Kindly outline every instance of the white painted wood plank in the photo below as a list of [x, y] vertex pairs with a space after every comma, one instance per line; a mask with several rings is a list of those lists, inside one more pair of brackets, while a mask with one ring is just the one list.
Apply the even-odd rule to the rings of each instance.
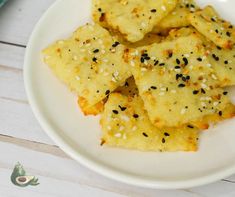
[[208, 185], [196, 188], [190, 189], [191, 192], [194, 192], [204, 197], [234, 197], [235, 195], [235, 184], [233, 183], [224, 182], [220, 181], [221, 182], [218, 182]]
[[42, 180], [41, 184], [35, 187], [20, 188], [15, 186], [10, 182], [9, 177], [11, 173], [11, 170], [3, 169], [0, 168], [0, 196], [8, 196], [6, 195], [18, 197], [19, 196], [48, 197], [65, 197], [82, 196], [86, 197], [90, 196], [99, 197], [124, 197], [124, 195], [118, 194], [111, 192], [102, 190], [98, 188], [95, 188], [84, 185], [74, 183], [61, 180], [57, 180], [52, 178], [42, 177], [44, 176], [38, 176], [39, 179]]
[[22, 69], [23, 67], [23, 62], [25, 50], [25, 48], [19, 47], [14, 46], [0, 43], [0, 65], [2, 65], [15, 68]]
[[23, 78], [23, 74], [22, 70], [18, 69], [14, 69], [0, 65], [0, 97], [5, 97], [14, 99], [21, 100], [26, 102], [27, 100], [26, 94], [25, 92]]
[[33, 141], [50, 144], [55, 144], [52, 141], [41, 128], [38, 123], [34, 117], [30, 108], [28, 104], [19, 102], [19, 101], [0, 99], [0, 133], [6, 135], [12, 136]]
[[1, 9], [0, 14], [0, 41], [2, 41], [19, 44], [24, 45], [26, 45], [29, 37], [32, 31], [34, 26], [41, 16], [45, 11], [54, 1], [55, 0], [39, 0], [41, 1], [35, 0], [11, 0], [7, 2], [7, 4]]
[[[84, 192], [90, 188], [95, 188], [97, 189], [93, 196], [99, 196], [100, 191], [109, 192], [106, 194], [110, 194], [110, 197], [115, 196], [114, 194], [121, 196], [123, 195], [137, 197], [153, 197], [157, 196], [172, 197], [178, 196], [183, 197], [197, 197], [201, 196], [189, 191], [177, 190], [168, 191], [160, 190], [146, 189], [130, 186], [107, 179], [81, 166], [72, 160], [51, 155], [40, 152], [38, 152], [8, 143], [0, 142], [0, 156], [1, 154], [0, 163], [0, 192], [2, 185], [8, 189], [6, 191], [13, 189], [9, 181], [10, 173], [17, 161], [21, 162], [24, 166], [28, 174], [36, 175], [39, 178], [40, 186], [33, 188], [25, 188], [26, 191], [31, 190], [35, 192], [49, 194], [57, 196], [66, 196], [66, 194], [71, 194], [71, 196], [76, 193], [76, 188], [79, 189], [85, 188]], [[75, 193], [69, 193], [73, 190]], [[59, 193], [55, 193], [58, 189]], [[5, 171], [2, 175], [2, 171]]]

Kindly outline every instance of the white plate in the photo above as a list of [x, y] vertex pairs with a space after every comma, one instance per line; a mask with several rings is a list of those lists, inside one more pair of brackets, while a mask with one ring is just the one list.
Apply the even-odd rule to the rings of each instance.
[[[100, 136], [99, 117], [84, 117], [77, 106], [76, 97], [53, 75], [49, 69], [41, 60], [40, 51], [55, 40], [68, 37], [76, 28], [90, 21], [90, 0], [58, 0], [54, 4], [44, 15], [35, 27], [28, 45], [25, 58], [24, 72], [25, 84], [29, 100], [35, 115], [43, 128], [52, 139], [69, 155], [80, 163], [101, 174], [116, 180], [135, 185], [144, 187], [168, 189], [179, 188], [186, 188], [206, 184], [220, 179], [235, 173], [235, 120], [229, 120], [208, 131], [204, 132], [200, 139], [200, 150], [196, 153], [148, 153], [104, 147], [99, 146]], [[211, 4], [217, 7], [223, 17], [232, 21], [235, 23], [235, 16], [233, 13], [235, 5], [235, 0], [202, 0], [198, 2], [202, 5]]]

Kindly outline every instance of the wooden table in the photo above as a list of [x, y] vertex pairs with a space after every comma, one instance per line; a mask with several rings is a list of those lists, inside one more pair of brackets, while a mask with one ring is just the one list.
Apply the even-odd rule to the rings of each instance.
[[[116, 197], [131, 196], [135, 197], [170, 196], [179, 196], [196, 197], [200, 196], [223, 197], [235, 197], [235, 176], [228, 178], [206, 186], [184, 190], [175, 190], [167, 191], [138, 188], [113, 181], [103, 177], [78, 164], [63, 153], [49, 138], [43, 131], [34, 117], [28, 103], [24, 88], [22, 72], [24, 55], [28, 39], [35, 24], [43, 13], [55, 0], [10, 0], [5, 6], [0, 9], [0, 197], [11, 196], [31, 196], [35, 197], [39, 196], [48, 197], [57, 196], [61, 197], [78, 196], [89, 196]], [[39, 178], [40, 185], [21, 188], [16, 186], [11, 183], [10, 178], [13, 168], [17, 162], [23, 164], [28, 174], [32, 174]]]

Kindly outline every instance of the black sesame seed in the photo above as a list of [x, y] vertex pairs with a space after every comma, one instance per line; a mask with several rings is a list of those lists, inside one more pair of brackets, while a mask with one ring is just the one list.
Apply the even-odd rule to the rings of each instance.
[[187, 125], [187, 127], [193, 129], [194, 127], [195, 126], [189, 125]]
[[102, 12], [102, 9], [100, 8], [97, 9], [99, 10], [97, 11]]
[[175, 66], [175, 69], [180, 69], [182, 67], [178, 66]]
[[158, 11], [156, 9], [152, 9], [151, 12], [154, 13]]
[[134, 118], [138, 118], [140, 116], [138, 114], [134, 114], [133, 116]]
[[198, 90], [194, 90], [193, 93], [195, 95], [199, 93], [199, 91]]
[[223, 95], [227, 95], [229, 93], [225, 91], [224, 93], [223, 91]]
[[112, 46], [113, 47], [117, 47], [120, 43], [116, 41]]
[[219, 32], [217, 28], [215, 31], [218, 35]]
[[97, 63], [97, 58], [95, 57], [93, 57], [92, 61], [96, 63]]
[[169, 52], [168, 55], [169, 59], [170, 58], [173, 56], [173, 52]]
[[185, 56], [183, 59], [185, 66], [188, 65], [188, 60]]
[[179, 84], [178, 87], [181, 88], [185, 87], [185, 84]]
[[176, 74], [176, 80], [177, 80], [182, 77], [182, 74]]
[[225, 62], [224, 60], [224, 64], [228, 64], [228, 63], [227, 59]]
[[176, 63], [179, 64], [181, 63], [179, 59], [176, 59]]
[[182, 79], [185, 83], [187, 80], [185, 76], [183, 76]]
[[108, 95], [110, 92], [110, 90], [107, 90], [105, 93], [105, 95]]
[[120, 107], [121, 111], [124, 111], [128, 108], [124, 107], [123, 107], [119, 105], [119, 109]]
[[223, 115], [222, 111], [219, 111], [219, 116], [222, 116]]
[[190, 76], [186, 76], [186, 80], [190, 80], [191, 77]]
[[146, 60], [150, 60], [151, 58], [147, 56], [148, 57], [143, 58]]
[[201, 59], [200, 57], [196, 59], [200, 62], [202, 61], [202, 58]]
[[155, 86], [151, 86], [151, 90], [152, 89], [156, 90], [158, 88]]
[[166, 64], [164, 63], [160, 63], [159, 66], [164, 66]]
[[92, 52], [94, 53], [98, 53], [99, 51], [99, 49], [96, 49]]
[[158, 65], [159, 61], [157, 60], [154, 61], [154, 66]]
[[217, 61], [219, 61], [219, 57], [214, 54], [212, 54], [212, 57]]
[[170, 134], [166, 132], [163, 134], [167, 137], [171, 136], [170, 135]]
[[231, 35], [231, 33], [230, 32], [226, 32], [226, 34], [229, 38]]
[[165, 143], [166, 142], [165, 138], [162, 138], [162, 143]]
[[144, 132], [142, 133], [144, 137], [148, 137], [148, 135]]
[[206, 94], [206, 92], [202, 87], [201, 89], [201, 93]]
[[125, 82], [125, 87], [128, 87], [129, 85], [129, 83], [127, 82]]
[[98, 90], [95, 92], [99, 93], [101, 91]]
[[142, 57], [141, 56], [140, 62], [143, 63], [145, 62], [145, 59]]
[[113, 110], [111, 111], [115, 114], [116, 114], [120, 113], [116, 110]]
[[221, 50], [222, 48], [220, 46], [216, 46], [218, 50]]
[[215, 22], [217, 21], [213, 18], [211, 18], [211, 21]]
[[233, 27], [233, 25], [230, 25], [229, 28], [232, 29]]

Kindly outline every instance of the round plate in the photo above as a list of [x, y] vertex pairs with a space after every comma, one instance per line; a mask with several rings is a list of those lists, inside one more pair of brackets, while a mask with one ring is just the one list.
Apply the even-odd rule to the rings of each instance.
[[[56, 40], [70, 36], [73, 31], [78, 27], [91, 20], [90, 15], [91, 0], [58, 0], [51, 6], [38, 23], [35, 28], [28, 44], [25, 59], [24, 71], [25, 85], [30, 103], [36, 117], [47, 134], [69, 155], [77, 161], [91, 169], [101, 174], [116, 180], [130, 184], [144, 187], [165, 189], [186, 188], [206, 184], [220, 179], [235, 173], [235, 119], [226, 121], [211, 129], [202, 133], [200, 140], [200, 148], [198, 152], [194, 153], [166, 153], [142, 152], [104, 147], [99, 146], [101, 131], [99, 124], [99, 117], [85, 117], [78, 108], [75, 95], [68, 90], [52, 73], [48, 67], [42, 61], [40, 51]], [[198, 4], [203, 5], [211, 4], [215, 6], [223, 17], [235, 23], [235, 16], [233, 13], [235, 5], [235, 1], [231, 0], [200, 0]]]

